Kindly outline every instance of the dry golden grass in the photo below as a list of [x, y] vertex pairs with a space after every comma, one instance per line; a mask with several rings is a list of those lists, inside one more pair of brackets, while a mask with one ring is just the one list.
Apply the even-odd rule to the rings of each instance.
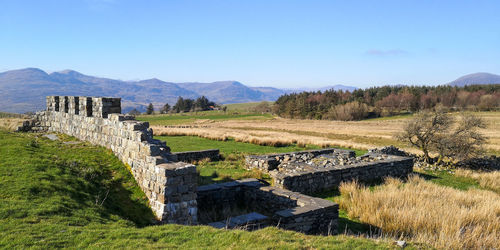
[[1, 118], [0, 121], [0, 128], [2, 128], [13, 131], [14, 130], [16, 130], [20, 125], [21, 127], [22, 123], [25, 119], [17, 118]]
[[373, 191], [356, 183], [343, 183], [340, 188], [342, 196], [340, 203], [341, 208], [346, 209], [350, 218], [357, 218], [361, 221], [381, 228], [384, 234], [397, 237], [401, 237], [411, 241], [425, 243], [438, 248], [455, 249], [498, 249], [500, 245], [500, 196], [496, 193], [490, 191], [474, 189], [462, 191], [448, 187], [441, 186], [428, 182], [417, 176], [411, 176], [407, 183], [402, 183], [399, 179], [388, 178], [384, 184], [378, 187]]
[[[152, 126], [156, 135], [193, 135], [211, 139], [222, 140], [232, 137], [239, 141], [256, 143], [261, 145], [288, 144], [293, 143], [319, 145], [324, 147], [331, 146], [337, 146], [349, 148], [368, 149], [392, 144], [414, 153], [419, 153], [416, 149], [408, 147], [395, 139], [394, 135], [400, 132], [409, 118], [408, 116], [388, 119], [373, 119], [361, 121], [353, 121], [349, 122], [341, 121], [309, 120], [304, 120], [277, 118], [266, 120], [227, 120], [215, 122], [211, 120], [207, 121], [197, 121], [196, 125], [204, 125], [193, 128], [166, 128], [162, 126]], [[479, 112], [475, 114], [485, 119], [488, 128], [480, 131], [489, 138], [486, 148], [492, 151], [500, 152], [500, 112]]]
[[489, 189], [494, 191], [500, 193], [500, 171], [485, 172], [481, 172], [469, 170], [461, 169], [456, 169], [455, 174], [459, 176], [466, 177], [474, 179], [478, 181], [480, 186], [486, 189]]
[[239, 142], [246, 142], [259, 145], [274, 146], [284, 146], [292, 144], [304, 145], [308, 144], [312, 145], [316, 145], [324, 147], [335, 146], [359, 148], [366, 148], [364, 144], [350, 143], [340, 140], [334, 140], [318, 136], [298, 135], [290, 132], [259, 130], [246, 130], [226, 128], [171, 128], [153, 127], [154, 133], [156, 135], [167, 135], [174, 136], [179, 135], [196, 136], [216, 140], [226, 140], [229, 138], [233, 138]]

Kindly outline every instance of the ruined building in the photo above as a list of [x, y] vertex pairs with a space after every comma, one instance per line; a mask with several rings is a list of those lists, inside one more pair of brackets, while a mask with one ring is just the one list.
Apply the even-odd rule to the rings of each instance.
[[329, 201], [309, 196], [303, 193], [313, 193], [338, 186], [341, 181], [356, 179], [365, 180], [387, 176], [404, 176], [412, 171], [412, 158], [374, 154], [356, 158], [353, 151], [332, 149], [259, 156], [248, 156], [246, 160], [247, 168], [257, 168], [270, 174], [274, 181], [274, 187], [255, 179], [249, 179], [231, 182], [197, 187], [198, 176], [196, 166], [182, 161], [205, 158], [217, 159], [219, 154], [218, 150], [171, 153], [165, 142], [153, 138], [153, 134], [148, 122], [135, 121], [134, 117], [121, 114], [121, 98], [72, 96], [47, 96], [47, 109], [35, 114], [33, 119], [24, 123], [19, 131], [39, 131], [64, 133], [85, 141], [111, 149], [118, 158], [125, 163], [148, 198], [151, 207], [158, 220], [162, 223], [173, 223], [190, 225], [199, 224], [206, 224], [219, 228], [242, 228], [253, 229], [269, 226], [277, 226], [306, 233], [325, 234], [335, 233], [337, 228], [338, 212], [338, 205]]

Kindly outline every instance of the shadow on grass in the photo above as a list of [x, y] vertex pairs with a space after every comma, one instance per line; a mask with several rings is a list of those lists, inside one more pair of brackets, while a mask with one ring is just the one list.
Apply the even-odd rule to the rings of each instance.
[[217, 172], [218, 171], [215, 171], [209, 176], [198, 175], [198, 186], [200, 186], [218, 183], [229, 182], [236, 180], [234, 179], [229, 176], [222, 176], [222, 178], [220, 178]]
[[443, 179], [437, 176], [432, 175], [424, 173], [416, 172], [414, 172], [412, 173], [428, 181], [435, 179]]

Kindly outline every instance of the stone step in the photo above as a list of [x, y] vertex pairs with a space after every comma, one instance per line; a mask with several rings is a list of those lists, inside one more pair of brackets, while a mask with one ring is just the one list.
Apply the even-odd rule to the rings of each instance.
[[247, 227], [253, 228], [258, 227], [262, 227], [267, 225], [268, 223], [268, 217], [259, 213], [255, 212], [251, 212], [251, 213], [241, 215], [229, 218], [228, 220], [210, 223], [207, 225], [209, 225], [216, 228], [226, 228]]

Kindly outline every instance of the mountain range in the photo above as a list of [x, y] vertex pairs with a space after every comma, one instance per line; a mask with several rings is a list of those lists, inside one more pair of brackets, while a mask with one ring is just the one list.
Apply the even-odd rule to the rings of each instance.
[[[173, 106], [179, 96], [186, 98], [196, 98], [203, 95], [210, 100], [221, 104], [266, 101], [274, 101], [280, 96], [286, 93], [299, 92], [304, 90], [288, 90], [269, 87], [253, 87], [247, 86], [237, 81], [220, 81], [209, 83], [190, 82], [180, 83], [166, 82], [155, 78], [137, 81], [125, 81], [86, 75], [73, 70], [67, 70], [55, 72], [49, 74], [39, 68], [24, 68], [26, 69], [13, 70], [0, 73], [0, 111], [19, 113], [41, 110], [45, 107], [45, 96], [52, 95], [97, 96], [122, 97], [122, 111], [126, 112], [134, 108], [144, 111], [149, 102], [154, 104], [157, 109], [167, 103]], [[354, 87], [344, 86], [349, 89]]]
[[[149, 103], [153, 103], [157, 109], [167, 103], [173, 106], [179, 96], [186, 98], [196, 98], [203, 95], [212, 101], [222, 104], [267, 101], [275, 101], [279, 96], [288, 93], [307, 91], [322, 91], [330, 89], [354, 91], [356, 87], [341, 85], [336, 85], [317, 88], [282, 89], [270, 87], [253, 87], [247, 86], [237, 81], [220, 81], [209, 83], [192, 82], [180, 83], [167, 82], [155, 78], [136, 81], [125, 81], [86, 75], [73, 70], [65, 70], [48, 74], [43, 70], [35, 68], [24, 68], [26, 69], [13, 70], [0, 73], [0, 111], [19, 113], [41, 110], [45, 107], [45, 95], [103, 96], [121, 97], [123, 113], [135, 108], [143, 112]], [[487, 73], [477, 73], [464, 76], [447, 84], [454, 86], [460, 86], [476, 84], [485, 84], [500, 83], [500, 76]]]

